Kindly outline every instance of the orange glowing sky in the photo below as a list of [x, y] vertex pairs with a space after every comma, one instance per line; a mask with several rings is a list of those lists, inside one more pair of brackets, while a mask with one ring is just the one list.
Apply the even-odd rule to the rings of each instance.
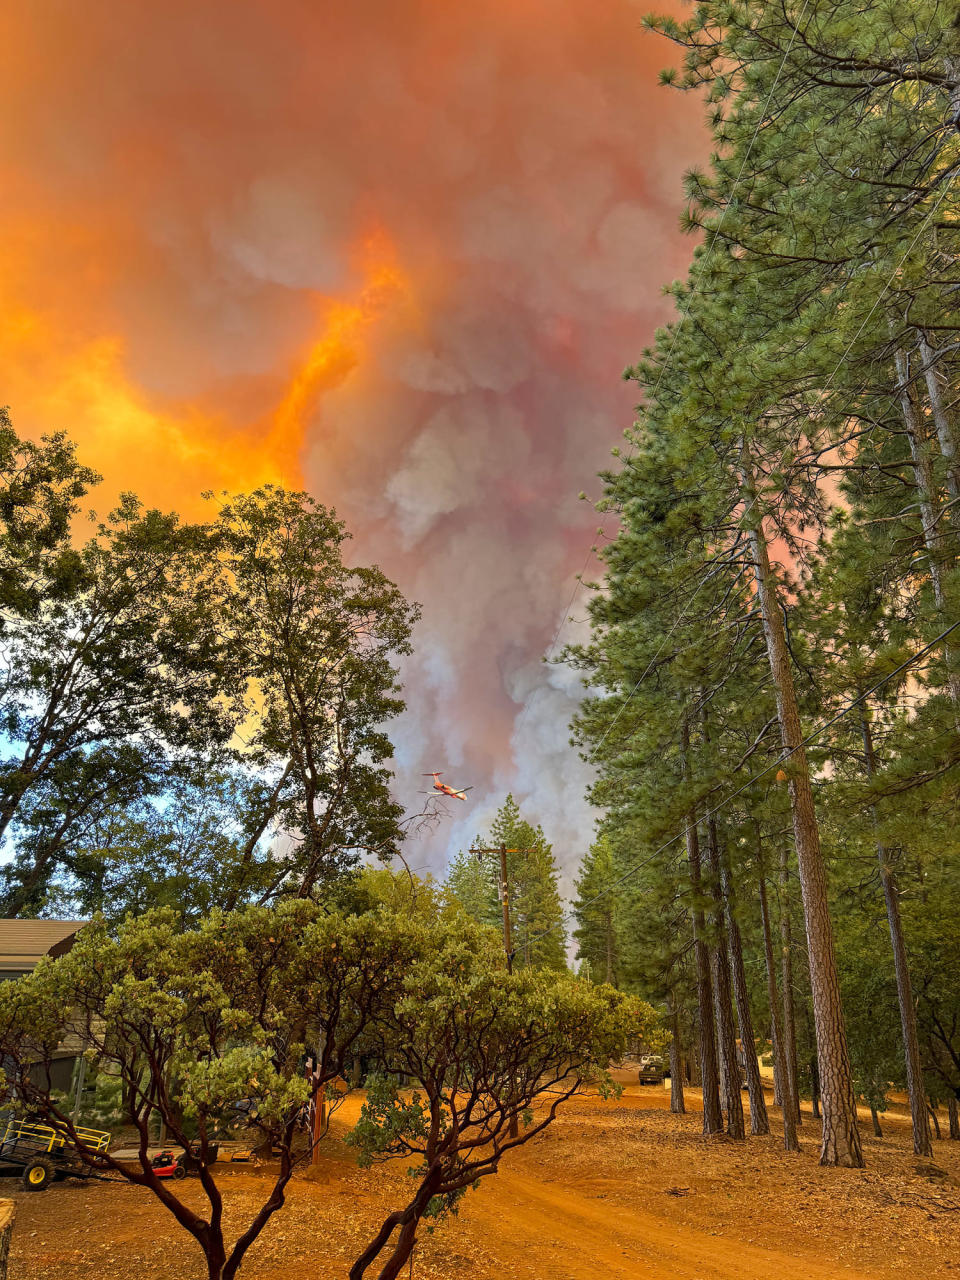
[[192, 514], [202, 509], [201, 491], [277, 481], [304, 486], [347, 518], [357, 559], [377, 560], [424, 609], [416, 656], [405, 671], [410, 708], [397, 728], [399, 793], [412, 801], [421, 769], [444, 768], [455, 782], [475, 784], [470, 812], [422, 855], [437, 866], [447, 846], [470, 837], [510, 787], [570, 860], [590, 835], [581, 768], [565, 741], [576, 681], [539, 663], [561, 619], [597, 520], [577, 499], [630, 419], [631, 394], [618, 377], [667, 314], [660, 286], [684, 270], [691, 246], [677, 233], [682, 171], [703, 154], [699, 104], [657, 87], [656, 72], [672, 53], [643, 30], [633, 0], [493, 0], [478, 9], [439, 0], [214, 0], [201, 6], [185, 0], [35, 0], [0, 13], [0, 294], [0, 393], [21, 432], [65, 429], [105, 479], [100, 505], [124, 488]]

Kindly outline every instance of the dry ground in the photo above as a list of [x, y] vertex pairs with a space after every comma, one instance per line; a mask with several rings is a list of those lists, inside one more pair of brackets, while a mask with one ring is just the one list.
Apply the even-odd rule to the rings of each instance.
[[[789, 1156], [780, 1151], [778, 1135], [740, 1143], [701, 1137], [696, 1095], [689, 1096], [690, 1115], [673, 1117], [664, 1091], [630, 1084], [618, 1102], [587, 1096], [576, 1099], [551, 1129], [503, 1162], [501, 1172], [468, 1196], [458, 1216], [420, 1239], [413, 1269], [416, 1280], [780, 1280], [900, 1280], [910, 1271], [928, 1280], [960, 1274], [960, 1143], [937, 1142], [932, 1163], [913, 1158], [903, 1115], [885, 1116], [885, 1138], [865, 1137], [866, 1171], [826, 1170], [818, 1166], [813, 1121], [805, 1116], [802, 1153]], [[124, 1184], [65, 1182], [40, 1195], [22, 1193], [12, 1181], [0, 1190], [18, 1202], [9, 1280], [203, 1280], [200, 1253], [148, 1193]], [[326, 1141], [321, 1165], [292, 1183], [286, 1205], [251, 1251], [241, 1273], [248, 1280], [345, 1280], [349, 1265], [385, 1214], [400, 1204], [410, 1185], [399, 1167], [362, 1172], [336, 1137]], [[267, 1191], [269, 1170], [224, 1166], [221, 1184], [230, 1221], [243, 1222]], [[192, 1182], [177, 1185], [195, 1196], [199, 1188]]]

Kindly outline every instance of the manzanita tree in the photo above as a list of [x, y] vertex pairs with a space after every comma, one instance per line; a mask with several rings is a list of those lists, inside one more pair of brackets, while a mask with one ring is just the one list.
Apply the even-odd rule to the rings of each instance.
[[[453, 1207], [464, 1189], [496, 1169], [502, 1156], [549, 1125], [562, 1102], [585, 1080], [606, 1081], [606, 1065], [653, 1024], [653, 1012], [612, 990], [546, 971], [508, 975], [497, 935], [444, 904], [347, 915], [296, 898], [277, 905], [213, 913], [183, 932], [173, 912], [161, 911], [126, 921], [113, 936], [101, 921], [85, 927], [71, 952], [0, 988], [0, 1054], [7, 1065], [6, 1094], [65, 1134], [89, 1168], [110, 1170], [152, 1193], [201, 1248], [210, 1280], [233, 1280], [257, 1237], [283, 1205], [296, 1166], [310, 1158], [312, 1139], [298, 1139], [297, 1117], [322, 1089], [346, 1078], [350, 1059], [361, 1054], [376, 1078], [354, 1139], [366, 1161], [391, 1152], [416, 1153], [423, 1161], [412, 1201], [389, 1217], [350, 1273], [362, 1277], [388, 1248], [380, 1279], [392, 1278], [409, 1255], [422, 1217]], [[122, 1085], [122, 1117], [138, 1134], [136, 1159], [121, 1159], [92, 1147], [54, 1087], [53, 1062], [65, 1032], [64, 1019], [99, 1067]], [[234, 1239], [227, 1238], [213, 1145], [219, 1130], [243, 1114], [277, 1154], [262, 1202]], [[177, 1193], [181, 1184], [159, 1179], [150, 1164], [151, 1139], [161, 1121], [169, 1144], [194, 1159], [206, 1208]], [[393, 1082], [401, 1071], [423, 1092], [401, 1096]], [[521, 1116], [527, 1121], [516, 1137], [508, 1131]], [[341, 1084], [330, 1091], [334, 1102], [344, 1094]]]

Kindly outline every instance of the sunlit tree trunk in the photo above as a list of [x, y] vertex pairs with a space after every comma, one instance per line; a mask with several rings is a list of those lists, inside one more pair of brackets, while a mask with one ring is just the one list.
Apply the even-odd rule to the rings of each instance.
[[670, 1057], [671, 1083], [671, 1112], [678, 1114], [685, 1113], [683, 1074], [684, 1062], [680, 1034], [679, 1018], [673, 994], [669, 993], [667, 999], [667, 1004], [671, 1030]]
[[730, 965], [724, 915], [718, 833], [713, 817], [706, 821], [706, 844], [710, 869], [710, 882], [713, 901], [713, 915], [711, 947], [711, 960], [725, 1108], [727, 1115], [727, 1131], [730, 1136], [742, 1139], [745, 1135], [739, 1065], [736, 1047], [736, 1034], [733, 1017]]
[[790, 905], [789, 860], [787, 846], [783, 845], [780, 851], [779, 875], [778, 886], [780, 898], [781, 977], [783, 990], [783, 1035], [785, 1071], [784, 1088], [791, 1102], [796, 1125], [802, 1124], [799, 1098], [798, 1063], [793, 973], [793, 944]]
[[[923, 538], [934, 598], [938, 611], [944, 615], [946, 608], [946, 594], [944, 586], [944, 572], [950, 553], [931, 461], [927, 448], [923, 423], [910, 382], [910, 362], [905, 352], [898, 348], [894, 354], [901, 410], [913, 465]], [[946, 648], [947, 684], [956, 717], [960, 714], [960, 674], [957, 670], [956, 646], [948, 641]]]
[[[723, 1129], [723, 1119], [720, 1106], [716, 1039], [714, 1029], [713, 993], [709, 958], [705, 935], [706, 930], [702, 901], [702, 879], [699, 840], [695, 815], [688, 813], [685, 830], [687, 856], [692, 898], [691, 916], [693, 924], [697, 995], [701, 1085], [703, 1094], [703, 1134], [721, 1133]], [[684, 724], [683, 733], [684, 773], [688, 774], [687, 757], [689, 746], [688, 729]]]
[[[943, 390], [937, 375], [937, 354], [933, 351], [923, 330], [918, 330], [919, 348], [932, 416], [941, 453], [946, 463], [946, 477], [948, 491], [952, 500], [960, 499], [960, 461], [958, 457], [953, 425], [943, 398]], [[960, 518], [960, 513], [955, 513], [955, 519]]]
[[811, 782], [805, 750], [787, 640], [761, 519], [748, 451], [743, 447], [743, 495], [756, 583], [789, 780], [791, 808], [805, 918], [823, 1109], [821, 1164], [862, 1168], [863, 1158], [854, 1102], [850, 1064], [827, 895], [826, 874], [820, 843]]
[[[907, 1085], [911, 1114], [914, 1153], [930, 1157], [932, 1150], [925, 1102], [915, 1006], [899, 903], [899, 890], [889, 851], [878, 841], [877, 852], [895, 970]], [[865, 707], [861, 703], [861, 728], [867, 775], [872, 778], [877, 770], [872, 732]], [[874, 809], [873, 818], [876, 825], [877, 817]]]
[[784, 1140], [784, 1150], [799, 1151], [796, 1122], [796, 1109], [787, 1084], [787, 1073], [777, 980], [762, 852], [758, 832], [758, 871], [761, 914], [768, 997], [771, 1013], [771, 1026], [775, 1079], [780, 1082]]
[[752, 1134], [769, 1134], [769, 1123], [757, 1057], [755, 1038], [743, 957], [742, 939], [735, 911], [735, 895], [728, 861], [722, 849], [720, 855], [723, 893], [726, 912], [732, 978], [750, 1105], [751, 1130]]

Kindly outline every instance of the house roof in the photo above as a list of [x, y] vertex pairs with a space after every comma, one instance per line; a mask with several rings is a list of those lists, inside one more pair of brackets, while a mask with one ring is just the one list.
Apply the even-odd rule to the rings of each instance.
[[67, 921], [43, 919], [0, 919], [0, 971], [22, 971], [32, 969], [45, 954], [59, 955], [69, 951], [76, 933], [87, 922], [78, 920]]

